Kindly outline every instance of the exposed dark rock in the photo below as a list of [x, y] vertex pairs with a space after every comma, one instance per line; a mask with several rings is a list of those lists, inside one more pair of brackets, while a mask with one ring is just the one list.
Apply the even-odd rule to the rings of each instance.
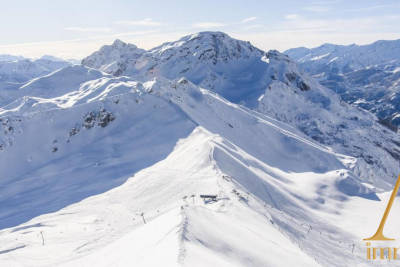
[[286, 73], [285, 75], [287, 79], [291, 82], [295, 81], [297, 79], [297, 75], [294, 73]]
[[308, 86], [305, 82], [301, 81], [298, 81], [297, 85], [300, 90], [303, 91], [307, 91], [311, 89], [309, 85]]
[[109, 112], [104, 109], [103, 109], [99, 111], [93, 111], [89, 113], [84, 116], [84, 121], [82, 125], [84, 128], [89, 129], [97, 125], [103, 127], [105, 127], [116, 118], [114, 116], [111, 112]]
[[71, 129], [69, 133], [69, 135], [70, 137], [75, 135], [81, 130], [77, 127], [75, 127]]
[[398, 131], [398, 127], [397, 126], [392, 124], [391, 119], [392, 118], [386, 118], [384, 119], [379, 119], [378, 122], [382, 125], [386, 127], [394, 132], [397, 132]]

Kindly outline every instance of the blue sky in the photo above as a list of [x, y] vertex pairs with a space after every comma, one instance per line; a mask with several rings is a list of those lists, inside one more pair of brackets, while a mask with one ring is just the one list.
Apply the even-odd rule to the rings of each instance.
[[17, 54], [35, 58], [46, 53], [66, 58], [81, 58], [98, 49], [101, 45], [110, 43], [117, 38], [127, 42], [131, 42], [143, 48], [151, 48], [165, 41], [175, 40], [184, 35], [205, 30], [223, 31], [236, 38], [248, 40], [262, 49], [277, 49], [281, 51], [293, 47], [303, 46], [313, 47], [327, 42], [341, 44], [365, 44], [380, 39], [400, 39], [400, 0], [328, 0], [324, 1], [292, 0], [269, 1], [253, 0], [207, 0], [197, 1], [193, 0], [147, 1], [129, 0], [83, 0], [79, 1], [51, 0], [16, 0], [1, 3], [0, 30], [0, 53]]

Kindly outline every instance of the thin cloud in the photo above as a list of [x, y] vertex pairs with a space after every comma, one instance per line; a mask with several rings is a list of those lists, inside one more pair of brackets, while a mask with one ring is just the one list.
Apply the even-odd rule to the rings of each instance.
[[285, 14], [285, 19], [289, 20], [293, 20], [298, 18], [300, 17], [296, 14], [287, 14], [286, 16]]
[[226, 26], [227, 25], [222, 23], [216, 22], [199, 22], [201, 23], [196, 23], [192, 25], [193, 27], [198, 28], [213, 28]]
[[152, 20], [154, 19], [148, 18], [144, 18], [146, 19], [138, 20], [132, 20], [116, 21], [115, 24], [122, 25], [140, 26], [158, 26], [162, 25], [162, 23]]
[[105, 27], [67, 27], [63, 29], [68, 31], [85, 32], [110, 32], [111, 30], [111, 28]]
[[247, 23], [253, 21], [257, 19], [257, 17], [249, 17], [244, 19], [240, 22], [244, 23]]

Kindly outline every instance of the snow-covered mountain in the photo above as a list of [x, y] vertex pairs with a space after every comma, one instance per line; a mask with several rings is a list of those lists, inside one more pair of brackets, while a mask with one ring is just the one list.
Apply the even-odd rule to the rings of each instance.
[[[116, 46], [114, 42], [113, 46], [106, 46], [83, 60], [82, 64], [90, 67], [97, 68], [112, 74], [126, 75], [144, 80], [154, 77], [161, 76], [172, 79], [184, 76], [196, 84], [217, 92], [229, 100], [236, 102], [243, 99], [251, 99], [250, 95], [257, 95], [262, 87], [265, 87], [264, 74], [266, 66], [262, 59], [264, 52], [254, 47], [248, 42], [236, 40], [221, 32], [203, 32], [186, 36], [177, 41], [164, 44], [148, 51], [139, 50], [139, 53], [135, 53], [131, 61], [127, 62], [125, 58], [130, 58], [130, 52], [120, 60], [116, 59], [113, 54], [119, 55], [124, 53], [124, 48], [129, 46], [128, 44]], [[107, 71], [109, 65], [114, 66], [121, 66], [117, 70]], [[91, 62], [103, 62], [101, 66]], [[118, 40], [117, 44], [122, 43]]]
[[[277, 51], [264, 52], [247, 42], [234, 39], [222, 32], [203, 32], [186, 36], [175, 42], [169, 42], [143, 53], [138, 58], [136, 53], [134, 60], [126, 64], [117, 60], [104, 53], [96, 52], [81, 62], [89, 66], [105, 70], [104, 66], [122, 64], [123, 68], [118, 70], [118, 75], [125, 75], [144, 81], [150, 78], [161, 76], [173, 79], [184, 77], [199, 86], [215, 92], [232, 102], [242, 104], [249, 108], [263, 113], [290, 124], [318, 142], [335, 148], [335, 151], [359, 158], [355, 167], [360, 176], [367, 177], [373, 182], [384, 180], [388, 181], [387, 188], [390, 188], [397, 171], [398, 161], [400, 157], [400, 148], [396, 142], [396, 135], [387, 128], [378, 124], [378, 119], [367, 112], [362, 111], [342, 103], [335, 93], [328, 90], [299, 69], [294, 61]], [[117, 45], [103, 47], [100, 51], [107, 49], [109, 54], [121, 55], [129, 44]], [[88, 64], [88, 62], [103, 62], [102, 66]], [[367, 126], [370, 131], [364, 131]]]
[[[288, 125], [230, 102], [207, 90], [199, 88], [185, 79], [171, 81], [160, 78], [143, 83], [133, 81], [126, 77], [112, 77], [105, 75], [93, 79], [92, 69], [73, 66], [76, 80], [80, 77], [84, 81], [66, 93], [62, 87], [27, 98], [17, 106], [3, 111], [2, 126], [4, 130], [1, 157], [0, 211], [1, 223], [0, 262], [5, 264], [86, 266], [94, 264], [100, 266], [136, 264], [140, 266], [156, 266], [161, 263], [167, 266], [202, 266], [206, 261], [219, 266], [255, 266], [296, 264], [302, 266], [342, 266], [343, 261], [349, 264], [363, 261], [362, 248], [357, 234], [345, 231], [329, 220], [337, 218], [337, 213], [346, 211], [341, 206], [350, 204], [352, 199], [361, 200], [366, 205], [379, 208], [378, 196], [361, 182], [348, 166], [354, 159], [333, 152], [306, 138]], [[71, 72], [70, 67], [59, 72], [29, 83], [30, 88], [43, 88]], [[217, 194], [217, 201], [203, 202], [200, 194]], [[335, 252], [340, 258], [325, 257], [326, 250]], [[346, 247], [357, 244], [354, 254]], [[289, 252], [290, 257], [282, 257]]]
[[57, 70], [72, 64], [69, 62], [49, 56], [44, 56], [41, 58], [33, 60], [33, 59], [22, 58], [13, 56], [4, 56], [0, 62], [0, 86], [4, 87], [11, 86], [16, 83], [22, 84], [34, 78], [45, 75]]
[[327, 44], [312, 49], [302, 48], [289, 49], [285, 53], [299, 62], [302, 69], [311, 74], [327, 87], [340, 94], [343, 100], [368, 110], [377, 115], [385, 124], [400, 125], [400, 89], [399, 85], [400, 77], [400, 40], [395, 40], [391, 41], [380, 41], [367, 45], [354, 45], [346, 46]]
[[[362, 239], [374, 231], [380, 218], [375, 215], [383, 210], [394, 182], [400, 139], [396, 134], [378, 123], [373, 115], [341, 102], [336, 95], [299, 70], [296, 63], [286, 56], [276, 51], [263, 52], [247, 42], [236, 40], [223, 33], [206, 32], [188, 36], [147, 51], [118, 41], [83, 60], [83, 65], [66, 67], [30, 81], [13, 91], [4, 93], [0, 108], [0, 265], [9, 266], [314, 266], [368, 266]], [[400, 205], [396, 202], [391, 210], [394, 215], [384, 228], [388, 235], [395, 235], [400, 221]]]
[[307, 70], [311, 71], [319, 65], [325, 65], [326, 68], [337, 68], [339, 72], [343, 72], [354, 71], [377, 65], [392, 63], [399, 63], [400, 59], [400, 40], [386, 41], [388, 40], [381, 40], [368, 45], [355, 45], [355, 44], [346, 46], [342, 45], [326, 44], [310, 49], [303, 47], [290, 49], [284, 52], [294, 59], [302, 63], [312, 61], [316, 61], [314, 66], [309, 66]]
[[127, 66], [135, 64], [137, 59], [146, 51], [134, 45], [125, 43], [118, 39], [111, 45], [104, 46], [98, 51], [94, 53], [90, 56], [82, 60], [82, 65], [88, 66], [94, 68], [99, 69], [103, 71], [117, 76], [123, 74], [126, 70]]

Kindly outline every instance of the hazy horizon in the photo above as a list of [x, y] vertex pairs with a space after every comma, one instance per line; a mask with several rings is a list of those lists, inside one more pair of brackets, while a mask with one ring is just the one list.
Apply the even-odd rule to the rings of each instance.
[[3, 14], [0, 18], [0, 22], [7, 26], [0, 29], [3, 38], [0, 42], [0, 54], [9, 54], [35, 58], [47, 54], [63, 58], [80, 59], [97, 50], [103, 45], [112, 43], [116, 38], [148, 50], [167, 41], [174, 41], [185, 35], [203, 31], [222, 31], [237, 39], [247, 40], [263, 50], [275, 49], [281, 51], [296, 47], [315, 47], [325, 43], [346, 45], [355, 43], [359, 45], [367, 44], [379, 40], [389, 40], [400, 39], [397, 27], [400, 17], [400, 3], [393, 0], [359, 0], [348, 2], [341, 0], [319, 1], [302, 0], [302, 1], [287, 0], [276, 3], [272, 1], [250, 1], [244, 6], [242, 1], [220, 1], [215, 3], [211, 0], [187, 3], [183, 1], [164, 2], [160, 1], [116, 1], [112, 3], [104, 0], [97, 1], [91, 0], [73, 5], [66, 1], [56, 1], [40, 0], [35, 2], [25, 1], [3, 4]]

